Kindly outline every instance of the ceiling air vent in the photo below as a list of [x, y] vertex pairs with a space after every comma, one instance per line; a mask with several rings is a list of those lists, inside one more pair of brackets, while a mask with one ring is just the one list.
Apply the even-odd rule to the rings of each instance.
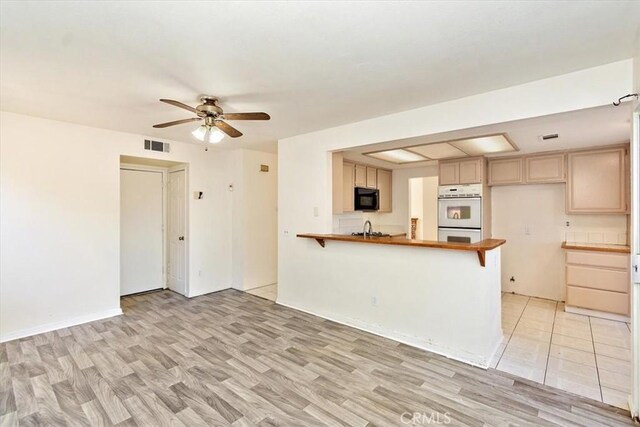
[[546, 134], [548, 135], [543, 135], [539, 138], [543, 141], [554, 139], [556, 139], [558, 138], [558, 134]]
[[170, 152], [170, 145], [171, 144], [158, 141], [148, 140], [144, 140], [144, 149], [146, 150], [162, 152]]

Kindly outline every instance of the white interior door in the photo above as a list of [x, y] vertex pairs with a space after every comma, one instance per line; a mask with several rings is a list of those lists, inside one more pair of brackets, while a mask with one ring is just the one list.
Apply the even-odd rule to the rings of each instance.
[[186, 183], [184, 170], [174, 171], [169, 173], [168, 199], [168, 231], [169, 253], [168, 278], [168, 285], [170, 289], [182, 294], [186, 295], [186, 200]]
[[120, 295], [126, 295], [165, 287], [163, 277], [163, 177], [162, 172], [121, 169], [120, 174], [121, 191], [120, 262]]

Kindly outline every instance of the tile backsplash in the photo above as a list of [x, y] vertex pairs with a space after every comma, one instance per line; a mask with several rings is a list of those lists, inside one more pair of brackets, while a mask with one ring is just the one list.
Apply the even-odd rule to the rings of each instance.
[[354, 232], [362, 232], [363, 230], [364, 222], [368, 219], [370, 219], [372, 223], [372, 227], [373, 231], [391, 234], [406, 234], [406, 227], [401, 225], [385, 224], [379, 224], [375, 218], [368, 218], [367, 214], [359, 213], [354, 213], [352, 214], [334, 215], [333, 222], [333, 232], [339, 234], [350, 234]]
[[628, 244], [627, 229], [590, 229], [586, 228], [584, 229], [575, 229], [571, 231], [567, 231], [565, 234], [565, 240], [570, 243], [584, 243], [603, 244], [626, 245]]

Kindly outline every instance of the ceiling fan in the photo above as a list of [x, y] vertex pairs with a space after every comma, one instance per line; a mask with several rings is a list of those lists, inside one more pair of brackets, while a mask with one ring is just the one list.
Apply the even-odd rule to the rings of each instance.
[[204, 96], [200, 98], [202, 103], [194, 108], [178, 101], [167, 99], [160, 99], [160, 101], [189, 111], [196, 114], [198, 117], [191, 118], [173, 121], [154, 125], [153, 128], [164, 128], [176, 125], [200, 121], [204, 121], [204, 123], [191, 133], [198, 139], [205, 142], [216, 143], [223, 139], [224, 133], [233, 138], [242, 137], [242, 133], [223, 120], [269, 120], [270, 116], [266, 113], [262, 112], [236, 113], [223, 113], [223, 109], [217, 105], [218, 99], [211, 96]]

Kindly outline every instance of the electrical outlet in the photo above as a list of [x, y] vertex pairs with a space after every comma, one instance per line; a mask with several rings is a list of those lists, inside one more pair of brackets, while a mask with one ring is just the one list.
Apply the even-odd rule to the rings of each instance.
[[570, 221], [566, 221], [566, 227], [570, 227]]
[[378, 300], [376, 296], [372, 296], [371, 299], [371, 305], [373, 306], [377, 306], [378, 304]]

